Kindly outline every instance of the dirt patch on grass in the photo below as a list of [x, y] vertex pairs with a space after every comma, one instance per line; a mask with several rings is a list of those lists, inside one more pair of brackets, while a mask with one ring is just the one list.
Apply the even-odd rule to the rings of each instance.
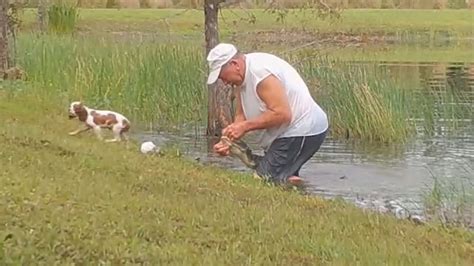
[[46, 149], [59, 156], [68, 157], [77, 155], [77, 153], [64, 148], [54, 143], [49, 140], [43, 139], [39, 140], [32, 138], [26, 137], [22, 137], [24, 138], [14, 136], [12, 137], [5, 135], [7, 134], [0, 133], [0, 138], [4, 139], [4, 141], [12, 143], [25, 148], [36, 150]]
[[296, 48], [302, 46], [310, 46], [314, 48], [321, 47], [321, 48], [330, 47], [338, 47], [342, 48], [347, 47], [361, 47], [371, 45], [393, 44], [400, 40], [394, 34], [378, 33], [352, 33], [342, 32], [322, 33], [318, 32], [297, 30], [265, 31], [259, 31], [239, 33], [232, 34], [229, 38], [229, 41], [251, 49], [258, 49], [264, 47], [291, 47]]

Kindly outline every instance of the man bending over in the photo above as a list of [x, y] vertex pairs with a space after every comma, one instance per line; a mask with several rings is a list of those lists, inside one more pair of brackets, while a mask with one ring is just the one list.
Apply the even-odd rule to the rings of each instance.
[[[286, 61], [274, 55], [266, 53], [240, 53], [233, 44], [220, 43], [211, 50], [207, 58], [210, 70], [207, 83], [213, 85], [219, 78], [226, 84], [235, 86], [237, 103], [235, 121], [223, 130], [222, 135], [233, 141], [242, 138], [247, 132], [254, 131], [261, 132], [259, 143], [264, 150], [264, 155], [258, 162], [256, 169], [257, 174], [261, 177], [278, 183], [287, 182], [298, 185], [302, 180], [299, 176], [299, 170], [319, 149], [325, 138], [328, 127], [327, 115], [315, 101], [310, 94], [307, 86], [297, 71]], [[229, 147], [225, 142], [221, 141], [214, 146], [214, 151], [219, 154], [225, 156], [229, 155]]]

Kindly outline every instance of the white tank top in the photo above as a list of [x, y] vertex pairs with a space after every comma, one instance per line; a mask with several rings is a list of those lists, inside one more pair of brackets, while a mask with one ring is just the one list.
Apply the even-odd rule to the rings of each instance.
[[265, 78], [272, 74], [278, 78], [282, 83], [286, 92], [291, 110], [292, 116], [290, 124], [263, 130], [259, 130], [255, 133], [260, 134], [260, 145], [266, 150], [273, 140], [277, 138], [287, 137], [316, 135], [322, 133], [328, 129], [328, 120], [326, 114], [319, 105], [315, 102], [310, 94], [307, 86], [301, 77], [291, 65], [279, 57], [265, 53], [250, 53], [245, 55], [246, 59], [246, 69], [245, 78], [240, 90], [243, 111], [246, 119], [251, 119], [257, 117], [267, 110], [265, 104], [259, 97], [256, 91], [257, 85]]

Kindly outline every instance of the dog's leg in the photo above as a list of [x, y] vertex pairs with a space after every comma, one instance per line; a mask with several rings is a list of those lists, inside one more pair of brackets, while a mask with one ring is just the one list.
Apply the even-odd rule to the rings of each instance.
[[78, 129], [74, 131], [70, 132], [69, 133], [70, 136], [73, 136], [86, 131], [90, 130], [90, 127], [87, 127], [86, 125], [86, 127]]
[[120, 128], [119, 133], [120, 138], [124, 141], [125, 141], [125, 145], [126, 149], [130, 149], [129, 140], [128, 132], [128, 128]]
[[128, 142], [129, 140], [129, 136], [127, 135], [128, 133], [128, 129], [120, 128], [119, 131], [119, 135], [121, 139]]
[[122, 132], [121, 135], [122, 140], [127, 141], [129, 141], [129, 136], [126, 134], [128, 133]]
[[114, 138], [112, 139], [107, 139], [106, 142], [120, 142], [121, 140], [121, 127], [119, 125], [115, 125], [112, 127], [113, 135], [114, 133]]
[[102, 141], [103, 139], [101, 132], [101, 130], [100, 126], [94, 126], [93, 128], [94, 132], [98, 139]]

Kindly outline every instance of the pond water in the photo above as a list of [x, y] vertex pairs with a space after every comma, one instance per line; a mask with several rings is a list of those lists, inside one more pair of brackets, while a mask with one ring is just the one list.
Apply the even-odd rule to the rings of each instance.
[[[432, 189], [435, 178], [464, 187], [470, 193], [474, 192], [474, 126], [473, 118], [474, 96], [474, 64], [458, 63], [443, 64], [425, 63], [388, 63], [380, 62], [380, 67], [387, 67], [395, 78], [402, 82], [410, 82], [419, 87], [427, 86], [432, 92], [442, 96], [449, 88], [463, 95], [454, 102], [447, 102], [443, 96], [439, 98], [438, 105], [450, 105], [467, 106], [465, 114], [456, 118], [456, 129], [452, 127], [453, 120], [440, 115], [434, 124], [434, 133], [426, 136], [421, 129], [417, 137], [403, 145], [392, 144], [386, 145], [348, 142], [334, 139], [329, 135], [319, 151], [299, 172], [305, 181], [305, 191], [329, 198], [338, 196], [348, 200], [363, 208], [368, 208], [382, 212], [393, 211], [398, 217], [409, 214], [423, 215], [423, 195]], [[173, 144], [178, 146], [183, 154], [189, 158], [196, 159], [205, 164], [209, 164], [238, 171], [250, 171], [237, 158], [216, 156], [210, 152], [208, 141], [204, 135], [204, 128], [196, 128], [182, 134], [169, 134], [165, 132], [144, 132], [135, 136], [138, 141], [152, 141], [159, 146]], [[261, 154], [262, 152], [251, 138], [247, 138], [248, 143], [255, 153]], [[442, 108], [432, 112], [442, 112]], [[470, 213], [471, 221], [474, 213]], [[401, 215], [400, 210], [405, 212]]]

